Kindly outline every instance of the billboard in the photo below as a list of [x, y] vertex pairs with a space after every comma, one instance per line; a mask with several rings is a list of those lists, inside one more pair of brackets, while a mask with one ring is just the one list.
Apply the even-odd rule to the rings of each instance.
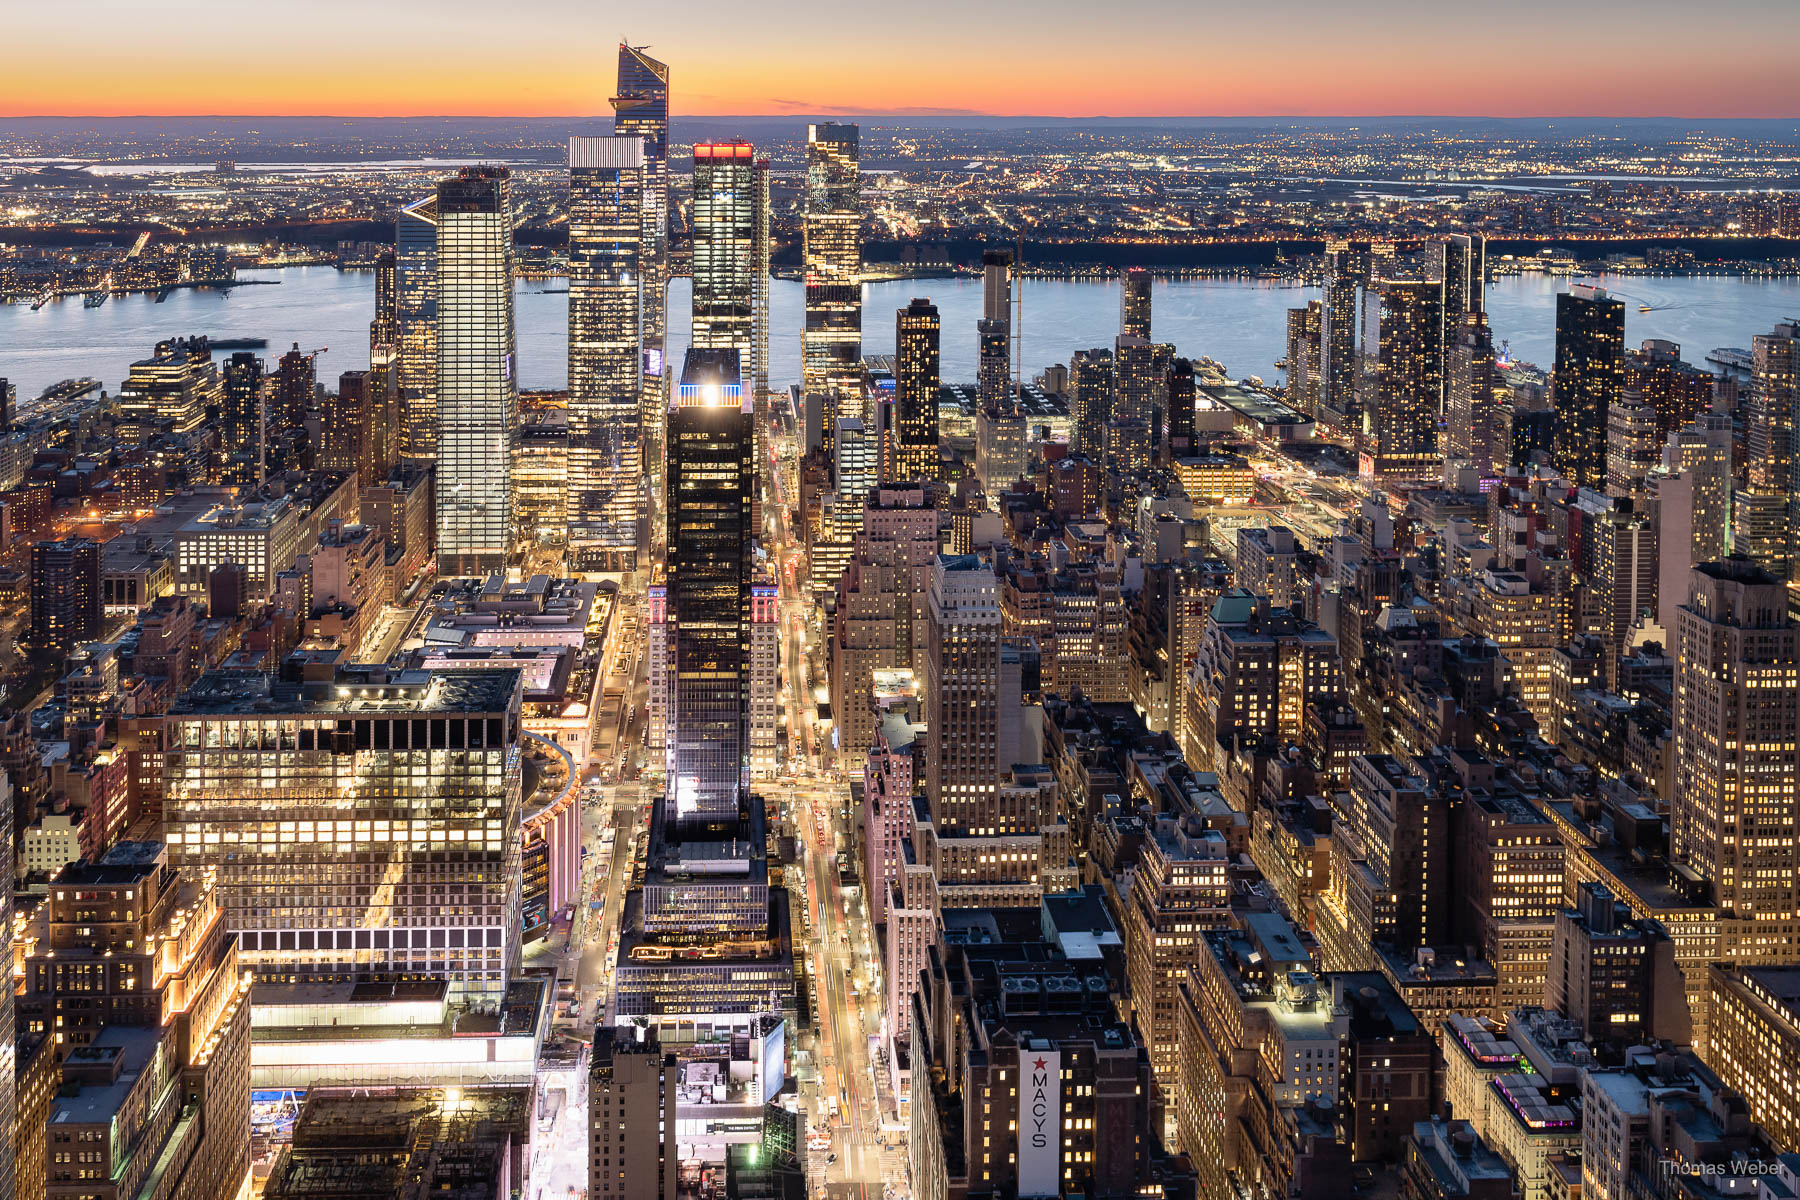
[[1018, 1193], [1020, 1198], [1061, 1196], [1061, 1125], [1060, 1052], [1053, 1050], [1037, 1050], [1021, 1047], [1019, 1052]]

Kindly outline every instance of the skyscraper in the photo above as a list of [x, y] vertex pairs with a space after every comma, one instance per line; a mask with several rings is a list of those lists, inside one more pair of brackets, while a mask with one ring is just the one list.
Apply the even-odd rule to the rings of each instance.
[[[1430, 244], [1427, 275], [1442, 281], [1443, 353], [1446, 358], [1459, 337], [1468, 314], [1485, 311], [1485, 238], [1480, 235], [1449, 235]], [[1449, 379], [1446, 373], [1443, 382], [1446, 407], [1448, 399]]]
[[644, 258], [644, 141], [633, 136], [570, 138], [569, 303], [569, 396], [568, 511], [570, 563], [577, 570], [630, 570], [635, 566], [643, 504], [639, 401], [643, 366], [642, 328], [646, 281]]
[[1438, 465], [1438, 418], [1442, 402], [1443, 337], [1442, 284], [1434, 281], [1386, 280], [1370, 285], [1373, 296], [1365, 311], [1362, 412], [1364, 475], [1414, 475], [1434, 471]]
[[[1792, 923], [1800, 913], [1800, 846], [1794, 835], [1800, 755], [1796, 754], [1795, 729], [1800, 726], [1800, 628], [1787, 618], [1786, 586], [1750, 560], [1734, 556], [1723, 561], [1698, 565], [1691, 574], [1687, 602], [1678, 610], [1673, 634], [1676, 656], [1673, 724], [1675, 772], [1670, 814], [1671, 856], [1712, 887], [1712, 902], [1745, 920]], [[1783, 941], [1792, 946], [1791, 924]]]
[[665, 361], [667, 309], [669, 202], [668, 138], [669, 134], [670, 68], [644, 53], [644, 48], [620, 43], [618, 59], [617, 92], [610, 102], [615, 111], [614, 134], [642, 138], [644, 148], [642, 201], [643, 233], [641, 248], [643, 287], [641, 318], [643, 356], [642, 395], [640, 407], [640, 452], [652, 485], [659, 485], [664, 458], [663, 435], [667, 411], [667, 367]]
[[401, 429], [400, 448], [403, 457], [422, 464], [433, 460], [437, 447], [437, 198], [436, 193], [400, 210], [396, 222], [396, 317]]
[[437, 553], [440, 573], [447, 575], [482, 575], [504, 569], [512, 535], [511, 440], [518, 418], [513, 299], [513, 222], [507, 169], [487, 166], [464, 168], [457, 177], [441, 182], [438, 193], [437, 402]]
[[753, 386], [755, 377], [756, 232], [758, 227], [758, 182], [754, 148], [745, 141], [697, 144], [693, 148], [692, 346], [701, 349], [735, 350], [743, 373], [746, 392]]
[[398, 259], [395, 250], [384, 250], [375, 259], [376, 315], [370, 326], [370, 343], [371, 353], [376, 346], [397, 344], [399, 336]]
[[273, 380], [273, 393], [268, 422], [275, 432], [286, 435], [302, 431], [305, 426], [305, 413], [312, 407], [316, 385], [314, 355], [302, 352], [296, 342], [289, 351], [281, 356]]
[[1000, 708], [1006, 698], [1002, 696], [1001, 647], [1003, 630], [998, 580], [991, 567], [973, 556], [940, 556], [933, 570], [929, 597], [926, 697], [927, 744], [925, 789], [937, 827], [948, 834], [991, 833], [987, 816], [994, 811], [1001, 767], [998, 755]]
[[937, 308], [927, 299], [915, 297], [907, 307], [897, 311], [895, 427], [895, 481], [928, 482], [940, 480], [938, 405], [940, 385], [940, 346], [941, 324]]
[[41, 541], [31, 547], [31, 640], [39, 646], [67, 653], [79, 644], [99, 637], [104, 627], [101, 590], [101, 547], [96, 541], [73, 537], [55, 541]]
[[1800, 412], [1800, 323], [1783, 322], [1770, 333], [1755, 335], [1752, 351], [1752, 375], [1745, 419], [1746, 484], [1734, 497], [1735, 551], [1748, 556], [1783, 582], [1794, 579], [1796, 515], [1796, 468], [1800, 461], [1795, 452], [1796, 415]]
[[1499, 406], [1505, 390], [1498, 371], [1491, 332], [1485, 311], [1465, 312], [1448, 345], [1445, 372], [1447, 383], [1444, 454], [1449, 458], [1465, 460], [1485, 475], [1509, 457], [1499, 438], [1501, 424]]
[[1105, 347], [1073, 352], [1069, 366], [1069, 390], [1071, 394], [1071, 452], [1084, 455], [1098, 463], [1105, 449], [1106, 427], [1111, 415], [1113, 383], [1112, 352]]
[[1575, 484], [1603, 490], [1606, 477], [1606, 436], [1610, 409], [1622, 396], [1624, 377], [1624, 305], [1600, 288], [1579, 284], [1557, 297], [1554, 403], [1556, 418], [1554, 464]]
[[630, 1027], [598, 1030], [589, 1066], [589, 1196], [597, 1200], [675, 1200], [680, 1176], [676, 1119], [679, 1073], [676, 1055], [663, 1052], [656, 1031]]
[[1010, 395], [1012, 344], [1011, 314], [1014, 280], [1013, 253], [1005, 250], [988, 250], [983, 253], [983, 314], [978, 323], [978, 384], [979, 402], [983, 409], [993, 411], [1014, 405], [1014, 398]]
[[1166, 452], [1169, 458], [1185, 457], [1196, 453], [1196, 393], [1193, 364], [1187, 358], [1177, 358], [1171, 364], [1167, 374], [1167, 424]]
[[805, 316], [802, 337], [803, 395], [822, 397], [824, 437], [832, 437], [838, 416], [871, 418], [873, 414], [838, 412], [841, 397], [855, 395], [860, 389], [861, 326], [859, 129], [856, 125], [824, 123], [809, 125], [804, 215], [802, 224]]
[[1121, 322], [1120, 331], [1123, 336], [1136, 337], [1148, 340], [1152, 337], [1152, 276], [1146, 268], [1130, 268], [1124, 276], [1121, 297]]
[[673, 822], [736, 821], [748, 782], [747, 720], [750, 680], [752, 526], [749, 499], [754, 483], [752, 401], [743, 384], [738, 352], [733, 348], [690, 348], [668, 419], [669, 479], [667, 514], [667, 598], [672, 650], [665, 818]]
[[1290, 406], [1309, 416], [1316, 414], [1322, 383], [1323, 359], [1323, 306], [1321, 301], [1313, 300], [1304, 307], [1287, 309], [1286, 376], [1287, 400]]
[[225, 460], [222, 481], [231, 484], [259, 484], [262, 478], [264, 445], [264, 361], [251, 351], [234, 352], [223, 368], [223, 407], [221, 415], [221, 453]]

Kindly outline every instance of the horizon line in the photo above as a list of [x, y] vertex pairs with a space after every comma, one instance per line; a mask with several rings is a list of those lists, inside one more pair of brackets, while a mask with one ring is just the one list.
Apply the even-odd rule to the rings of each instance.
[[[1148, 114], [1059, 116], [1046, 114], [921, 109], [917, 110], [834, 110], [750, 113], [740, 112], [671, 114], [671, 124], [682, 119], [803, 119], [813, 117], [980, 119], [1068, 122], [1097, 121], [1232, 121], [1457, 120], [1554, 122], [1559, 121], [1731, 121], [1800, 122], [1800, 112], [1787, 115], [1696, 116], [1674, 113], [1633, 115], [1590, 113], [1526, 116], [1479, 113], [1347, 113]], [[194, 119], [271, 120], [611, 120], [613, 113], [577, 114], [419, 113], [299, 113], [145, 112], [141, 113], [43, 113], [0, 115], [0, 123], [33, 120], [190, 120]]]

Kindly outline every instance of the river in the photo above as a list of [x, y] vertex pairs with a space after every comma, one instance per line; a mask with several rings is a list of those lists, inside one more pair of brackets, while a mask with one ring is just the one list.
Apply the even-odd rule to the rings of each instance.
[[[373, 314], [373, 275], [319, 266], [239, 273], [243, 280], [278, 280], [274, 286], [246, 286], [227, 293], [176, 290], [161, 305], [145, 294], [114, 298], [98, 309], [85, 309], [79, 296], [56, 300], [35, 312], [25, 305], [0, 306], [0, 377], [11, 381], [24, 401], [61, 379], [92, 375], [115, 391], [133, 361], [147, 356], [160, 338], [191, 334], [267, 338], [270, 360], [295, 342], [305, 350], [329, 348], [318, 360], [322, 381], [367, 365], [367, 326]], [[1748, 346], [1753, 333], [1768, 332], [1778, 320], [1800, 317], [1800, 279], [1632, 276], [1603, 280], [1627, 301], [1627, 345], [1655, 336], [1677, 341], [1696, 364], [1718, 346]], [[1247, 281], [1158, 281], [1154, 297], [1154, 335], [1186, 355], [1218, 358], [1236, 375], [1276, 378], [1274, 363], [1285, 352], [1285, 309], [1317, 297], [1318, 290]], [[1022, 361], [1028, 376], [1082, 348], [1109, 345], [1118, 328], [1118, 286], [1108, 282], [1026, 280], [1023, 286]], [[865, 353], [892, 353], [895, 311], [915, 295], [936, 301], [943, 318], [943, 376], [947, 381], [974, 382], [980, 281], [961, 277], [875, 283], [865, 287]], [[1508, 340], [1514, 357], [1548, 367], [1553, 359], [1555, 294], [1570, 281], [1536, 274], [1501, 278], [1489, 284], [1488, 305], [1496, 338]], [[520, 380], [526, 388], [561, 388], [566, 382], [566, 296], [560, 282], [520, 282], [516, 299]], [[797, 282], [776, 279], [771, 286], [773, 382], [798, 380], [803, 291]], [[678, 363], [685, 348], [689, 281], [677, 278], [670, 288], [671, 360]]]

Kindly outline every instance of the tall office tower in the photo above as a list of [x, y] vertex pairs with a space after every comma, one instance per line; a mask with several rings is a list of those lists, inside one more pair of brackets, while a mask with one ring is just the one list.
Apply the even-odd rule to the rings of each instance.
[[861, 389], [861, 308], [859, 131], [857, 125], [809, 124], [802, 228], [805, 314], [802, 335], [803, 397], [820, 396], [823, 412], [821, 428], [826, 437], [834, 436], [838, 416], [871, 418], [872, 414], [839, 412], [843, 398], [857, 396]]
[[1287, 309], [1286, 392], [1289, 405], [1310, 417], [1317, 412], [1323, 380], [1323, 342], [1324, 318], [1322, 301], [1309, 301], [1305, 307]]
[[437, 452], [438, 264], [438, 196], [434, 194], [401, 209], [396, 220], [397, 343], [401, 424], [400, 452], [405, 459], [420, 465], [432, 463]]
[[283, 983], [443, 981], [452, 1001], [495, 1004], [504, 996], [519, 950], [521, 869], [521, 671], [514, 669], [388, 675], [378, 669], [297, 686], [257, 671], [209, 672], [170, 707], [165, 730], [164, 817], [171, 864], [187, 873], [216, 871], [227, 928], [239, 938], [245, 961], [262, 981]]
[[702, 349], [728, 349], [737, 351], [747, 393], [754, 383], [756, 233], [758, 224], [758, 170], [753, 147], [745, 141], [697, 144], [693, 148], [692, 346]]
[[1716, 378], [1711, 372], [1683, 361], [1680, 344], [1661, 339], [1645, 339], [1637, 351], [1629, 351], [1626, 356], [1624, 391], [1638, 393], [1656, 409], [1658, 437], [1659, 442], [1711, 408]]
[[16, 386], [3, 377], [0, 377], [0, 433], [10, 434], [14, 429], [17, 410], [17, 395]]
[[1073, 398], [1071, 408], [1071, 452], [1099, 461], [1105, 450], [1106, 427], [1111, 413], [1114, 368], [1111, 350], [1104, 348], [1073, 352], [1069, 366], [1069, 390]]
[[1610, 408], [1622, 398], [1624, 375], [1624, 305], [1600, 288], [1579, 284], [1557, 298], [1555, 366], [1553, 379], [1556, 425], [1554, 458], [1556, 467], [1575, 485], [1604, 489], [1606, 473], [1606, 432]]
[[1004, 250], [988, 250], [983, 253], [983, 314], [978, 323], [978, 401], [983, 408], [994, 410], [1011, 406], [1016, 400], [1011, 394], [1012, 323], [1011, 318], [1014, 264], [1012, 252]]
[[574, 570], [630, 570], [635, 567], [643, 505], [639, 402], [643, 361], [643, 309], [647, 284], [644, 254], [645, 156], [641, 138], [619, 136], [570, 138], [568, 487], [569, 561]]
[[[1000, 780], [999, 739], [1000, 709], [1009, 699], [1002, 695], [1000, 585], [992, 567], [971, 555], [943, 555], [933, 568], [926, 624], [925, 691], [925, 792], [938, 828], [949, 835], [988, 832]], [[1020, 699], [1015, 695], [1009, 702], [1016, 707]]]
[[507, 169], [498, 167], [470, 167], [438, 186], [438, 224], [436, 521], [438, 569], [442, 575], [483, 575], [504, 570], [512, 538], [512, 500], [510, 478], [513, 434], [518, 422], [513, 293], [513, 220]]
[[1173, 358], [1170, 347], [1123, 334], [1116, 339], [1112, 359], [1114, 381], [1111, 414], [1106, 426], [1105, 466], [1122, 474], [1140, 473], [1149, 469], [1155, 429], [1164, 404], [1168, 365]]
[[1800, 725], [1800, 628], [1787, 618], [1786, 585], [1755, 563], [1736, 555], [1723, 561], [1698, 565], [1691, 575], [1687, 601], [1678, 612], [1673, 637], [1676, 655], [1673, 729], [1675, 778], [1670, 810], [1671, 856], [1712, 887], [1711, 902], [1745, 920], [1790, 923], [1782, 939], [1790, 953], [1794, 943], [1791, 924], [1800, 913], [1800, 841], [1795, 838], [1795, 813], [1800, 801], [1795, 731]]
[[279, 359], [273, 379], [273, 391], [269, 424], [277, 431], [284, 434], [303, 429], [307, 412], [313, 405], [316, 388], [316, 373], [313, 353], [303, 353], [295, 342], [291, 349]]
[[[772, 246], [770, 181], [771, 175], [771, 160], [764, 156], [755, 160], [752, 178], [754, 203], [751, 246], [752, 318], [751, 370], [749, 376], [757, 408], [759, 448], [765, 439], [768, 416], [770, 323], [769, 295]], [[759, 451], [758, 463], [765, 460]]]
[[669, 227], [669, 168], [668, 164], [670, 73], [668, 65], [649, 57], [643, 49], [620, 43], [618, 59], [617, 94], [610, 100], [615, 112], [614, 134], [641, 138], [644, 146], [642, 267], [643, 287], [641, 318], [643, 356], [642, 395], [640, 410], [640, 457], [652, 487], [660, 484], [665, 456], [664, 431], [668, 407], [666, 346]]
[[1165, 451], [1168, 458], [1179, 458], [1197, 453], [1196, 413], [1196, 389], [1193, 364], [1185, 358], [1177, 358], [1171, 363], [1167, 373], [1164, 391], [1167, 403]]
[[633, 1026], [601, 1027], [596, 1030], [588, 1069], [589, 1185], [586, 1193], [595, 1200], [675, 1200], [680, 1179], [676, 1119], [680, 1070], [675, 1054], [663, 1052], [656, 1031]]
[[1129, 268], [1124, 275], [1121, 296], [1121, 319], [1120, 332], [1122, 336], [1142, 338], [1147, 341], [1151, 339], [1152, 319], [1152, 276], [1149, 270], [1142, 268]]
[[385, 484], [401, 462], [400, 445], [403, 430], [400, 415], [399, 374], [397, 351], [391, 343], [381, 343], [372, 348], [368, 378], [369, 396], [366, 411], [368, 423], [357, 462], [357, 469], [362, 486], [371, 487]]
[[1434, 472], [1439, 465], [1438, 420], [1442, 402], [1443, 343], [1442, 282], [1389, 279], [1370, 286], [1376, 298], [1368, 307], [1364, 336], [1364, 394], [1360, 404], [1363, 424], [1363, 474], [1373, 477], [1414, 476]]
[[1664, 448], [1661, 468], [1649, 477], [1650, 498], [1658, 523], [1658, 623], [1671, 638], [1679, 607], [1685, 602], [1687, 585], [1692, 567], [1725, 558], [1730, 529], [1733, 431], [1730, 417], [1705, 411], [1684, 428], [1670, 434]]
[[[1449, 235], [1428, 245], [1426, 275], [1442, 281], [1443, 332], [1442, 339], [1445, 356], [1457, 341], [1467, 313], [1484, 312], [1485, 292], [1485, 238], [1480, 235]], [[1448, 376], [1444, 380], [1444, 399], [1448, 401]]]
[[349, 472], [355, 470], [365, 439], [364, 419], [371, 389], [367, 371], [348, 371], [341, 373], [336, 392], [328, 392], [321, 398], [319, 421], [321, 434], [316, 464], [323, 470]]
[[1320, 422], [1346, 432], [1352, 432], [1360, 428], [1356, 363], [1358, 328], [1357, 308], [1360, 280], [1343, 262], [1330, 261], [1325, 283], [1321, 317], [1321, 373], [1316, 414]]
[[394, 250], [383, 250], [375, 260], [376, 306], [375, 317], [370, 326], [369, 344], [372, 353], [376, 346], [398, 344], [399, 335], [398, 256]]
[[1499, 441], [1502, 401], [1509, 395], [1497, 369], [1494, 347], [1486, 313], [1477, 310], [1464, 314], [1449, 346], [1445, 374], [1448, 381], [1445, 420], [1445, 456], [1468, 462], [1485, 475], [1510, 458]]
[[167, 1196], [195, 1200], [229, 1200], [242, 1192], [250, 1173], [250, 980], [238, 964], [239, 949], [222, 914], [215, 872], [172, 869], [157, 842], [121, 842], [103, 857], [66, 866], [34, 919], [17, 1006], [24, 1023], [55, 1036], [61, 1076], [49, 1117], [50, 1138], [38, 1143], [46, 1156], [49, 1196]]
[[925, 483], [942, 479], [942, 468], [939, 457], [938, 405], [940, 386], [940, 320], [937, 308], [926, 298], [914, 298], [907, 308], [897, 310], [894, 481]]
[[1783, 582], [1795, 578], [1797, 511], [1796, 465], [1800, 462], [1795, 453], [1796, 416], [1800, 409], [1800, 323], [1781, 323], [1769, 334], [1757, 334], [1753, 340], [1751, 381], [1745, 423], [1746, 484], [1734, 497], [1735, 552], [1749, 556]]
[[233, 352], [223, 370], [223, 401], [221, 415], [221, 454], [225, 460], [221, 481], [229, 484], [254, 485], [261, 483], [264, 467], [264, 361], [251, 351]]
[[1240, 736], [1270, 736], [1290, 743], [1300, 739], [1309, 701], [1335, 693], [1343, 685], [1337, 640], [1331, 634], [1283, 608], [1272, 606], [1266, 597], [1235, 588], [1223, 594], [1209, 616], [1195, 655], [1186, 715], [1187, 741], [1197, 748], [1201, 762], [1218, 762], [1220, 752], [1229, 754]]
[[30, 638], [37, 646], [67, 653], [81, 643], [98, 638], [104, 629], [101, 590], [101, 550], [98, 542], [83, 538], [71, 537], [60, 540], [36, 542], [31, 549], [31, 611]]
[[669, 474], [666, 545], [668, 621], [671, 627], [670, 735], [666, 751], [665, 818], [672, 823], [735, 821], [748, 783], [747, 708], [749, 697], [752, 541], [749, 499], [754, 483], [752, 398], [745, 392], [736, 348], [690, 348], [668, 420]]
[[342, 373], [336, 394], [325, 397], [321, 417], [323, 446], [318, 459], [324, 469], [356, 472], [360, 486], [372, 487], [386, 482], [395, 464], [390, 437], [396, 420], [395, 372], [391, 361], [383, 358], [384, 347], [377, 347], [377, 362], [368, 370]]
[[1624, 497], [1641, 497], [1645, 494], [1647, 476], [1660, 463], [1662, 443], [1656, 434], [1657, 415], [1653, 406], [1639, 393], [1628, 387], [1618, 402], [1609, 409], [1606, 433], [1606, 490], [1609, 495]]

